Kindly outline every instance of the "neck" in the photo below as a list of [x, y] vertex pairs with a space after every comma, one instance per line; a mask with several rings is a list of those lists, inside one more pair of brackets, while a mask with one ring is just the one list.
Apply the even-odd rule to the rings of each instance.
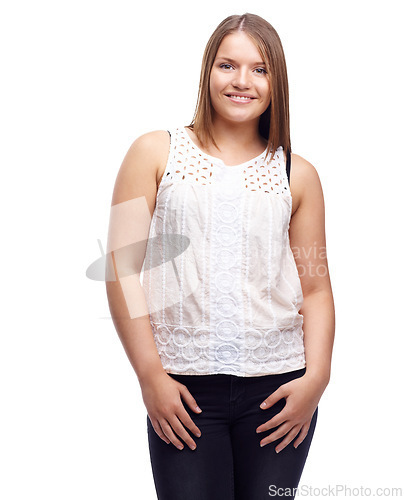
[[[228, 122], [218, 119], [214, 119], [212, 127], [212, 133], [216, 143], [221, 151], [231, 150], [236, 151], [243, 151], [251, 149], [252, 146], [265, 147], [266, 143], [265, 139], [260, 136], [258, 127], [259, 119], [253, 120], [249, 122], [244, 122], [240, 123], [234, 122]], [[212, 149], [216, 149], [212, 144]]]

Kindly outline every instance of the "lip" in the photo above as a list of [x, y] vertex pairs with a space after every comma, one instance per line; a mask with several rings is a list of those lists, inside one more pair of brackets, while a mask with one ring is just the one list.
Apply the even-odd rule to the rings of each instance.
[[[236, 93], [231, 93], [233, 94], [225, 94], [225, 95], [230, 101], [234, 103], [239, 104], [245, 105], [252, 102], [257, 98], [254, 97], [249, 95], [245, 95]], [[231, 97], [234, 96], [248, 97], [248, 99], [239, 99], [236, 97]]]
[[257, 98], [253, 95], [244, 93], [232, 92], [230, 93], [224, 94], [228, 97], [231, 96], [248, 97], [253, 99]]

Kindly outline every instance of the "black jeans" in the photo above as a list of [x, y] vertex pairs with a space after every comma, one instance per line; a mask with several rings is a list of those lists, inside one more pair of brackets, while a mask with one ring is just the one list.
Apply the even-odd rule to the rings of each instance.
[[202, 433], [199, 439], [185, 427], [198, 447], [193, 451], [185, 443], [182, 451], [171, 443], [167, 444], [156, 433], [147, 415], [147, 426], [149, 447], [153, 476], [159, 500], [261, 500], [271, 498], [294, 498], [294, 494], [289, 495], [298, 485], [308, 453], [317, 421], [318, 407], [313, 415], [308, 435], [297, 448], [293, 448], [293, 441], [277, 454], [275, 448], [285, 436], [261, 448], [259, 442], [277, 428], [257, 434], [255, 429], [281, 411], [286, 403], [284, 398], [268, 409], [263, 411], [258, 405], [280, 386], [303, 375], [306, 368], [281, 374], [252, 377], [242, 377], [224, 374], [202, 375], [182, 375], [170, 374], [174, 379], [186, 385], [202, 410], [200, 414], [195, 413], [183, 402], [185, 408]]

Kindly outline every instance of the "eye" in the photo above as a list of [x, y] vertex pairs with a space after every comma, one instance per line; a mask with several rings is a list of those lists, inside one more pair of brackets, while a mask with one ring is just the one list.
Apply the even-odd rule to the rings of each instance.
[[255, 70], [259, 72], [259, 74], [266, 74], [267, 72], [265, 68], [258, 68]]
[[219, 67], [224, 69], [228, 69], [232, 67], [230, 64], [226, 63], [223, 63], [219, 65]]

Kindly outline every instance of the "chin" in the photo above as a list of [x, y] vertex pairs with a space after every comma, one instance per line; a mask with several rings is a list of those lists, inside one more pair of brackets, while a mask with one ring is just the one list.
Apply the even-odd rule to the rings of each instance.
[[230, 122], [237, 123], [245, 123], [253, 121], [259, 119], [260, 115], [261, 114], [253, 115], [241, 115], [237, 116], [233, 115], [223, 115], [217, 114], [217, 115]]

